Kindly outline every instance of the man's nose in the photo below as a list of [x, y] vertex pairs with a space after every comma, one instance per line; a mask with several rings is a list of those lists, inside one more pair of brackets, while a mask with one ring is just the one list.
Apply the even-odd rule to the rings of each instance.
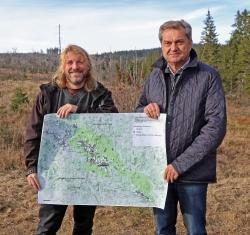
[[72, 65], [73, 70], [74, 69], [78, 68], [78, 66], [77, 62], [73, 62]]
[[176, 50], [177, 46], [176, 47], [176, 43], [172, 43], [171, 46], [171, 50]]

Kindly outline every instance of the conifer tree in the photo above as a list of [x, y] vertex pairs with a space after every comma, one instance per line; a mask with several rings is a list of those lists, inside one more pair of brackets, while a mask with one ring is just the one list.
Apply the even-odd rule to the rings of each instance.
[[214, 23], [213, 17], [212, 17], [210, 12], [208, 9], [208, 12], [204, 21], [204, 23], [205, 25], [201, 34], [201, 40], [200, 42], [202, 46], [201, 51], [201, 57], [200, 59], [206, 63], [207, 63], [215, 67], [218, 67], [219, 59], [219, 52], [218, 35], [216, 32], [216, 27]]
[[232, 26], [235, 28], [232, 33], [229, 43], [231, 51], [231, 55], [230, 55], [233, 60], [231, 66], [232, 73], [230, 75], [230, 79], [232, 80], [233, 88], [238, 94], [242, 94], [246, 93], [250, 94], [250, 68], [249, 64], [250, 46], [250, 11], [246, 10], [241, 11], [243, 12], [238, 11], [236, 15], [235, 22]]

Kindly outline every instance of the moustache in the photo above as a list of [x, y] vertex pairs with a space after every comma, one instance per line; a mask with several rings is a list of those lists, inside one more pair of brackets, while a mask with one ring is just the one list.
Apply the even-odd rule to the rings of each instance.
[[68, 73], [82, 73], [84, 72], [78, 69], [73, 69], [68, 71], [70, 72]]

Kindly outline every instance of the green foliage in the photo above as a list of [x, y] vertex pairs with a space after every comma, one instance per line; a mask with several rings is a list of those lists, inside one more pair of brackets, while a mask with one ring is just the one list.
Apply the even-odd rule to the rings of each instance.
[[236, 15], [235, 22], [232, 26], [234, 27], [231, 37], [227, 45], [223, 48], [222, 55], [223, 59], [220, 66], [222, 75], [224, 79], [226, 90], [230, 92], [230, 94], [236, 94], [238, 97], [246, 95], [244, 94], [250, 95], [250, 68], [249, 64], [250, 46], [250, 11], [245, 9], [241, 12], [238, 11]]
[[205, 26], [202, 32], [201, 38], [201, 42], [202, 46], [200, 59], [206, 63], [207, 63], [215, 67], [218, 67], [219, 59], [219, 51], [218, 38], [218, 34], [216, 33], [216, 29], [213, 18], [211, 15], [209, 9], [208, 12], [204, 21]]
[[15, 92], [14, 96], [11, 101], [11, 109], [15, 112], [19, 111], [23, 104], [28, 103], [29, 103], [29, 101], [27, 93], [22, 90], [21, 88], [17, 88]]
[[241, 13], [238, 11], [236, 15], [235, 22], [232, 26], [235, 28], [232, 34], [231, 41], [238, 41], [238, 42], [242, 39], [250, 36], [250, 14], [249, 16], [250, 12], [246, 9], [241, 12], [243, 13]]
[[198, 54], [200, 59], [204, 62], [216, 68], [219, 72], [222, 78], [226, 93], [234, 96], [239, 99], [250, 96], [250, 68], [249, 64], [250, 46], [250, 12], [246, 9], [242, 11], [243, 12], [238, 11], [235, 18], [235, 23], [231, 26], [234, 28], [232, 32], [230, 40], [224, 45], [219, 45], [218, 42], [216, 30], [213, 19], [209, 11], [204, 22], [205, 26], [201, 36], [201, 41], [200, 45], [196, 45]]
[[210, 12], [208, 9], [208, 12], [204, 21], [205, 26], [201, 34], [201, 44], [218, 44], [218, 34], [216, 32], [216, 27], [214, 23], [213, 17], [212, 17]]

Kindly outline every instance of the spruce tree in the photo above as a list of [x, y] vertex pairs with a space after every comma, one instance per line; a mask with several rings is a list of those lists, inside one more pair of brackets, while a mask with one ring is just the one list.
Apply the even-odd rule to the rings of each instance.
[[213, 17], [212, 17], [210, 12], [208, 9], [208, 12], [204, 21], [204, 23], [205, 25], [201, 34], [201, 40], [200, 42], [202, 46], [201, 51], [200, 59], [206, 63], [207, 63], [215, 67], [218, 67], [219, 61], [219, 52], [218, 35], [216, 32], [216, 27], [214, 23]]
[[234, 85], [233, 89], [237, 92], [238, 96], [246, 93], [250, 94], [250, 68], [249, 64], [250, 46], [250, 11], [246, 10], [241, 11], [243, 12], [238, 11], [236, 15], [235, 22], [232, 26], [234, 27], [229, 43], [231, 50], [231, 58], [235, 59], [231, 63], [232, 68], [231, 79]]

